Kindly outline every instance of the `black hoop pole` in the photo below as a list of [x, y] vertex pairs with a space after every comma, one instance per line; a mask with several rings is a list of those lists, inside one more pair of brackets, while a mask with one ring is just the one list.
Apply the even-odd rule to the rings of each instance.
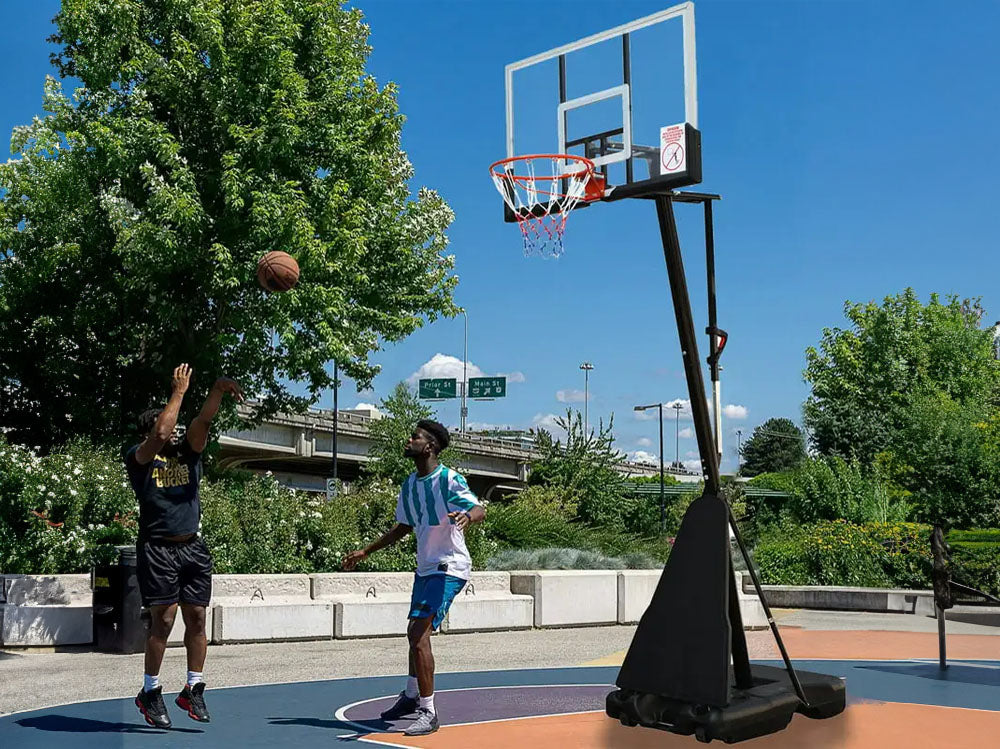
[[720, 486], [720, 474], [705, 394], [704, 380], [701, 369], [695, 331], [672, 203], [672, 194], [658, 194], [655, 199], [672, 300], [673, 304], [701, 462], [706, 484], [706, 492], [718, 497]]
[[[693, 319], [673, 209], [671, 192], [655, 197], [665, 259], [694, 422], [705, 482], [705, 493], [716, 497], [726, 505], [730, 525], [747, 566], [796, 694], [802, 703], [808, 707], [809, 703], [790, 659], [768, 605], [752, 562], [748, 554], [731, 508], [720, 493], [720, 476], [717, 452], [708, 411]], [[732, 631], [733, 656], [742, 662], [734, 666], [738, 681], [745, 684], [749, 667], [749, 660], [742, 625], [738, 631]], [[730, 602], [736, 596], [734, 571], [730, 559]]]

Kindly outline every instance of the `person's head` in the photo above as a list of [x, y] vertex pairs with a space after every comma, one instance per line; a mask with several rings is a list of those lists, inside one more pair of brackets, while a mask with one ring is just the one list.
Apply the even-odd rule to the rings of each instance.
[[428, 419], [423, 419], [417, 422], [405, 447], [404, 456], [415, 459], [425, 456], [436, 458], [448, 445], [451, 440], [448, 431], [441, 423]]
[[[138, 426], [140, 434], [144, 438], [148, 437], [153, 430], [157, 420], [163, 409], [154, 408], [143, 412], [138, 419]], [[186, 429], [180, 423], [176, 424], [170, 437], [167, 442], [161, 450], [161, 453], [168, 456], [176, 453], [184, 440]]]

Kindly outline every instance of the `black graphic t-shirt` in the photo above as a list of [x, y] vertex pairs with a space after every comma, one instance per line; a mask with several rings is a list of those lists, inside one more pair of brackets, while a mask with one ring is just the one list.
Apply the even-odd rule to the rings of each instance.
[[126, 470], [133, 488], [138, 498], [140, 511], [139, 526], [140, 538], [151, 539], [190, 534], [198, 532], [200, 517], [199, 485], [203, 470], [201, 454], [194, 451], [185, 438], [176, 455], [168, 458], [158, 454], [150, 463], [142, 465], [137, 462], [135, 457], [138, 445], [133, 446], [125, 456]]

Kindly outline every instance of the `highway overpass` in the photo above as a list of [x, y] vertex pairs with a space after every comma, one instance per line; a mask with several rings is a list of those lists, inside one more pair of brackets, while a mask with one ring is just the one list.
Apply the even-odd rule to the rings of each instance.
[[[316, 410], [302, 415], [278, 414], [254, 428], [229, 430], [220, 436], [220, 451], [217, 458], [221, 467], [241, 467], [258, 472], [271, 471], [281, 483], [306, 491], [324, 491], [326, 478], [330, 475], [332, 462], [333, 412]], [[452, 444], [465, 455], [465, 464], [460, 467], [474, 491], [482, 495], [495, 486], [524, 486], [531, 462], [539, 457], [539, 453], [527, 442], [452, 432]], [[337, 422], [338, 477], [345, 482], [356, 480], [369, 460], [370, 438], [368, 432], [371, 417], [349, 412], [339, 412]], [[632, 476], [658, 475], [659, 466], [624, 461], [618, 468], [622, 473]], [[701, 476], [670, 471], [670, 475], [684, 481], [699, 481]], [[242, 415], [249, 416], [250, 410], [241, 406]]]

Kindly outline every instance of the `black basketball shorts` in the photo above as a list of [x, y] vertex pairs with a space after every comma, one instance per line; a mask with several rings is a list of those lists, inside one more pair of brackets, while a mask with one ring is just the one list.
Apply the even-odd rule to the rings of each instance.
[[211, 598], [212, 582], [212, 557], [204, 542], [198, 535], [188, 541], [175, 542], [152, 539], [137, 542], [137, 578], [143, 605], [147, 607], [177, 603], [208, 606]]

